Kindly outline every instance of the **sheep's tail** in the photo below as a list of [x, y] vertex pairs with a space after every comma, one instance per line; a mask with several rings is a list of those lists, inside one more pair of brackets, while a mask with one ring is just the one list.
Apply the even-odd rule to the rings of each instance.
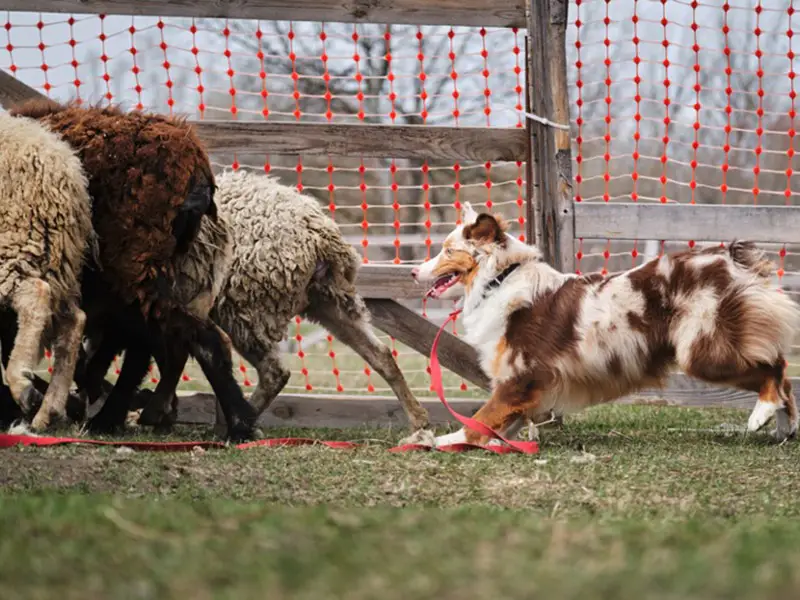
[[310, 226], [318, 235], [317, 266], [311, 285], [311, 295], [328, 304], [332, 302], [345, 314], [354, 319], [368, 319], [368, 313], [363, 300], [357, 292], [355, 282], [361, 260], [357, 252], [343, 237], [336, 223], [326, 216], [321, 215], [319, 220]]
[[770, 279], [775, 271], [775, 265], [768, 259], [764, 250], [757, 247], [755, 243], [748, 241], [738, 241], [734, 240], [729, 246], [728, 251], [734, 263], [739, 267], [759, 278], [766, 279]]

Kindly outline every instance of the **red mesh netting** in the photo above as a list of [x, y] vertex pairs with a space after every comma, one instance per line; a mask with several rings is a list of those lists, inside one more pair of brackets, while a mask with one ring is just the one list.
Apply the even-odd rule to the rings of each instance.
[[[519, 111], [524, 105], [524, 30], [275, 22], [240, 20], [36, 14], [0, 12], [0, 67], [55, 99], [121, 103], [125, 107], [188, 114], [197, 119], [271, 120], [309, 122], [411, 124], [463, 126], [523, 126]], [[368, 263], [417, 264], [434, 252], [454, 224], [464, 201], [504, 214], [521, 238], [525, 232], [524, 163], [449, 163], [411, 159], [217, 154], [213, 158], [217, 167], [251, 169], [272, 174], [318, 198]], [[372, 374], [364, 362], [324, 332], [299, 319], [289, 325], [284, 357], [294, 374], [286, 390], [335, 393], [390, 392], [383, 381]], [[427, 359], [382, 335], [393, 350], [414, 392], [428, 395]], [[440, 324], [451, 306], [432, 301], [419, 309]], [[191, 366], [183, 377], [182, 388], [205, 385], [197, 369]], [[257, 382], [256, 372], [239, 360], [241, 385], [248, 387]], [[467, 393], [467, 384], [451, 374], [446, 379], [449, 394]]]

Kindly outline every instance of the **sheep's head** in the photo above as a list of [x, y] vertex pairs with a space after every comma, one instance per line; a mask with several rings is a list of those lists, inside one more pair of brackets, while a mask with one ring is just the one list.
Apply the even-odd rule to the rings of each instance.
[[176, 241], [176, 251], [181, 254], [187, 251], [191, 243], [198, 234], [203, 216], [216, 220], [217, 214], [217, 209], [214, 199], [216, 188], [213, 175], [214, 174], [199, 167], [195, 172], [190, 181], [188, 194], [179, 209], [176, 217], [172, 225], [172, 231]]

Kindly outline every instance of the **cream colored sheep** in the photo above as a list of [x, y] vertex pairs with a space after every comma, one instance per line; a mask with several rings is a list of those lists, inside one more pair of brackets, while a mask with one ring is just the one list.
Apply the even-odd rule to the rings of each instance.
[[33, 415], [41, 397], [33, 385], [33, 370], [41, 359], [45, 341], [53, 342], [54, 364], [51, 382], [31, 424], [35, 430], [45, 429], [53, 420], [66, 419], [66, 405], [85, 319], [80, 307], [80, 277], [87, 251], [93, 244], [94, 236], [91, 220], [91, 206], [86, 179], [80, 161], [71, 148], [56, 135], [32, 120], [0, 114], [0, 301], [3, 305], [4, 320], [15, 315], [18, 328], [5, 372], [11, 395], [27, 416]]
[[[391, 386], [415, 430], [428, 426], [428, 414], [411, 392], [390, 350], [375, 336], [370, 327], [368, 311], [354, 284], [360, 260], [352, 247], [344, 241], [335, 222], [325, 215], [316, 201], [266, 176], [239, 171], [223, 173], [217, 177], [216, 201], [219, 219], [217, 226], [205, 217], [195, 242], [179, 263], [176, 285], [180, 288], [176, 294], [199, 318], [204, 318], [213, 304], [212, 319], [227, 333], [236, 349], [257, 371], [259, 380], [250, 400], [258, 414], [265, 410], [287, 383], [291, 373], [282, 365], [278, 346], [293, 316], [301, 315], [320, 324], [363, 357]], [[169, 408], [179, 373], [169, 375], [174, 381], [159, 387], [142, 414], [140, 424], [157, 425]]]

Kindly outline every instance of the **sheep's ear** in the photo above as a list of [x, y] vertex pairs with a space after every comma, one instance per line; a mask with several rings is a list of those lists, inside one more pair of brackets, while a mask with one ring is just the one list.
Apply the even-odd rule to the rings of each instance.
[[478, 217], [478, 215], [469, 202], [465, 202], [463, 207], [462, 214], [462, 223], [465, 225], [469, 225], [474, 224]]

